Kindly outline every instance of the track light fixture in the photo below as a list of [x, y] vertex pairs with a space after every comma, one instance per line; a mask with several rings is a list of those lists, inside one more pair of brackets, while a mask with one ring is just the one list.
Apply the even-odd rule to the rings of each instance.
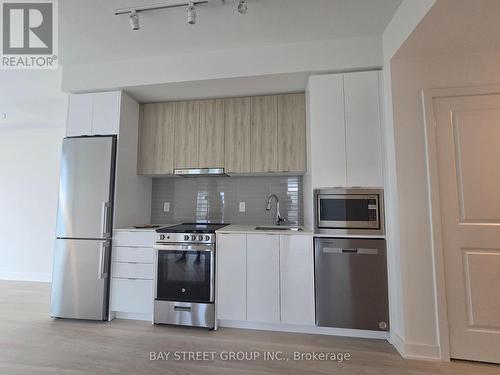
[[238, 7], [238, 12], [241, 14], [245, 14], [247, 11], [247, 0], [239, 0]]
[[196, 16], [197, 16], [196, 12], [196, 8], [193, 2], [194, 1], [189, 1], [187, 10], [187, 14], [188, 24], [192, 25], [196, 24]]
[[140, 29], [139, 16], [139, 15], [136, 10], [132, 10], [130, 13], [129, 19], [132, 30], [138, 30]]
[[[140, 26], [139, 13], [147, 11], [153, 11], [165, 9], [180, 8], [187, 7], [187, 18], [188, 24], [192, 25], [196, 24], [197, 15], [197, 11], [196, 7], [199, 5], [206, 5], [211, 2], [215, 2], [217, 0], [166, 0], [160, 3], [145, 5], [139, 5], [131, 7], [114, 9], [113, 13], [116, 15], [128, 15], [130, 24], [132, 30], [140, 30]], [[245, 14], [247, 11], [247, 0], [238, 0], [238, 5], [237, 9], [240, 14]], [[226, 4], [227, 0], [220, 0], [222, 5]]]

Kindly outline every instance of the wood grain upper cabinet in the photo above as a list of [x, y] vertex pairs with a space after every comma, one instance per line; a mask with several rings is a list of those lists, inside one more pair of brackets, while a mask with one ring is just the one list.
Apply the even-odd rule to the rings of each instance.
[[278, 113], [277, 119], [278, 127], [278, 171], [283, 172], [302, 172], [306, 171], [306, 123], [305, 96], [302, 92], [297, 94], [280, 95], [277, 97], [278, 105], [277, 109]]
[[180, 101], [174, 103], [175, 109], [174, 134], [175, 132], [175, 159], [174, 168], [198, 168], [199, 146], [199, 141], [200, 109], [198, 101]]
[[228, 173], [247, 173], [251, 172], [250, 134], [251, 134], [251, 99], [247, 97], [243, 98], [233, 98], [224, 100], [225, 145], [225, 168]]
[[174, 165], [174, 132], [175, 110], [174, 103], [154, 103], [152, 104], [142, 104], [140, 108], [139, 140], [138, 155], [138, 175], [153, 175], [172, 174]]
[[199, 119], [199, 160], [198, 164], [200, 168], [220, 168], [225, 166], [224, 117], [224, 100], [220, 99], [214, 100], [203, 100], [199, 102], [199, 110], [200, 114]]
[[277, 148], [278, 144], [278, 96], [257, 96], [251, 98], [251, 172], [274, 172], [278, 170], [278, 152]]

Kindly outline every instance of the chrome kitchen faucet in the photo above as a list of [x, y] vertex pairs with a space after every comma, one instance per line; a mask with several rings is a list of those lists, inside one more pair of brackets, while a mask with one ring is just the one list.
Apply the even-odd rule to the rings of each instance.
[[276, 225], [280, 225], [282, 223], [286, 221], [286, 219], [281, 216], [280, 211], [280, 206], [279, 199], [275, 194], [271, 194], [273, 195], [270, 195], [267, 202], [266, 211], [270, 211], [271, 209], [271, 205], [273, 197], [276, 201], [276, 216], [275, 221]]

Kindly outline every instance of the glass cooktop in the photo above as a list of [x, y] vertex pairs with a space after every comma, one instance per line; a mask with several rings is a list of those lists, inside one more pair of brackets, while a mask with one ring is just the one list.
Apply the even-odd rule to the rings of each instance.
[[162, 228], [155, 231], [158, 233], [213, 233], [217, 230], [229, 225], [230, 224], [214, 223], [183, 223], [183, 224]]

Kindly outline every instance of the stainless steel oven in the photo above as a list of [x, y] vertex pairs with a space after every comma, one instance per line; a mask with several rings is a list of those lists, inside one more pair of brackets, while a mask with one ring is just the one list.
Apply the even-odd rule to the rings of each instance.
[[155, 246], [154, 324], [166, 324], [183, 325], [216, 329], [215, 310], [215, 273], [216, 239], [215, 230], [223, 226], [222, 224], [183, 224], [176, 226], [157, 230]]
[[169, 245], [156, 245], [157, 279], [155, 298], [158, 300], [189, 302], [209, 303], [214, 302], [215, 244], [209, 244], [203, 245], [197, 244], [173, 244]]
[[357, 235], [382, 235], [385, 233], [384, 222], [384, 211], [383, 190], [378, 188], [333, 188], [331, 189], [317, 189], [314, 191], [315, 209], [315, 232], [321, 234], [344, 235], [350, 234]]

